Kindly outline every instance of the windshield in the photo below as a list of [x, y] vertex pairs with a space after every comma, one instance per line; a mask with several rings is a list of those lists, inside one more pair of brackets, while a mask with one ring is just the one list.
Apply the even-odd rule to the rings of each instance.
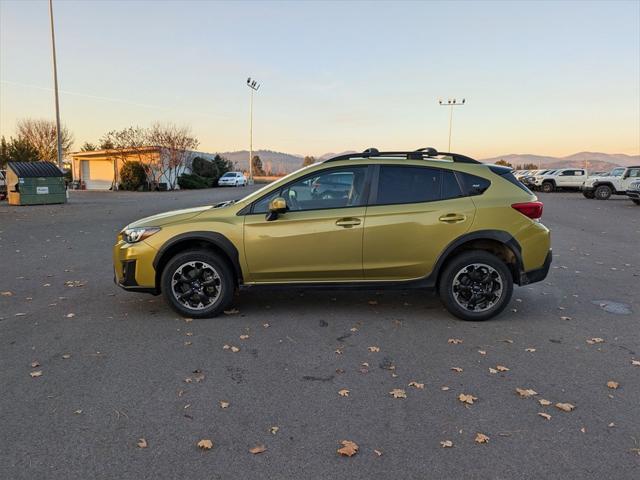
[[622, 176], [622, 175], [625, 170], [624, 168], [616, 168], [618, 169], [613, 169], [610, 174], [610, 176]]
[[236, 174], [231, 172], [228, 172], [224, 174], [221, 178], [225, 178], [234, 177], [236, 176]]

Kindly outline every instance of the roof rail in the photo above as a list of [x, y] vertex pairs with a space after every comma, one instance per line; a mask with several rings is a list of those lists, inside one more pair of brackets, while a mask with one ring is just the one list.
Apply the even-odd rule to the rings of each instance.
[[361, 153], [353, 153], [341, 155], [325, 160], [325, 163], [328, 162], [361, 158], [384, 157], [404, 158], [408, 160], [435, 159], [439, 157], [450, 157], [454, 162], [461, 163], [480, 164], [481, 162], [466, 156], [455, 153], [447, 152], [438, 152], [434, 147], [426, 147], [411, 151], [380, 151], [375, 148], [369, 148]]

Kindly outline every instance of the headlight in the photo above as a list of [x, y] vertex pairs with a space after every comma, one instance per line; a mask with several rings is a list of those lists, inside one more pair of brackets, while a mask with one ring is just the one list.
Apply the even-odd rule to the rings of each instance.
[[125, 228], [121, 233], [123, 238], [125, 242], [130, 243], [135, 243], [145, 239], [161, 230], [159, 227], [136, 227], [134, 228]]

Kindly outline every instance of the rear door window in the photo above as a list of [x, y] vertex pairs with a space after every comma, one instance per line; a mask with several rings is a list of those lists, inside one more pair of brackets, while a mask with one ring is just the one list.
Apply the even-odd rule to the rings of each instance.
[[374, 204], [379, 205], [404, 204], [436, 201], [441, 199], [442, 179], [442, 170], [425, 167], [380, 165], [377, 194]]
[[[480, 195], [486, 191], [492, 183], [487, 179], [470, 174], [466, 173], [458, 172], [457, 174], [461, 181], [463, 192], [466, 196], [473, 196]], [[521, 183], [516, 180], [517, 184]]]

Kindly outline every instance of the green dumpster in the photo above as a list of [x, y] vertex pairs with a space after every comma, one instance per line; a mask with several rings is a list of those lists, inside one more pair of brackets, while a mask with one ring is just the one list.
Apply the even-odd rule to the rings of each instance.
[[8, 162], [6, 180], [9, 205], [30, 205], [66, 203], [66, 189], [62, 171], [54, 164], [50, 162]]

